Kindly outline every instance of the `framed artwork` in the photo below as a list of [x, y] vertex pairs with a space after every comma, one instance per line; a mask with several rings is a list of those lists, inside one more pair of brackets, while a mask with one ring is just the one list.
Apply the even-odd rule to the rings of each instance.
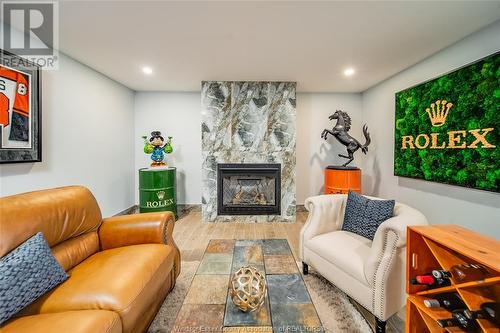
[[41, 71], [38, 66], [27, 60], [4, 50], [0, 50], [0, 163], [41, 162], [42, 158], [41, 127]]
[[394, 172], [396, 176], [408, 177], [496, 192], [500, 191], [500, 53], [498, 52], [441, 76], [396, 93], [395, 98], [395, 127]]

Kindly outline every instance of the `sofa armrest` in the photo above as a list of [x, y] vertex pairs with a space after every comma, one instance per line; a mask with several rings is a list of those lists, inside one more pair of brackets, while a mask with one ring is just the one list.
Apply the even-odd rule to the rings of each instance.
[[406, 232], [408, 226], [415, 225], [424, 225], [428, 224], [425, 216], [418, 211], [408, 206], [397, 203], [395, 207], [395, 216], [383, 222], [376, 231], [372, 244], [370, 253], [366, 260], [364, 269], [365, 277], [373, 291], [373, 305], [372, 313], [380, 319], [384, 320], [397, 311], [404, 305], [405, 295], [405, 262]]
[[174, 216], [170, 211], [163, 213], [153, 213], [137, 214], [116, 216], [104, 219], [99, 229], [99, 236], [101, 247], [103, 250], [125, 246], [132, 245], [152, 243], [164, 244], [168, 244], [168, 233], [172, 234], [174, 221]]
[[385, 239], [388, 232], [391, 231], [395, 233], [398, 239], [395, 245], [398, 248], [405, 247], [406, 245], [407, 227], [414, 225], [426, 225], [428, 224], [427, 220], [423, 214], [417, 210], [404, 204], [397, 203], [394, 209], [394, 217], [391, 218], [383, 222], [378, 228], [375, 234], [372, 247], [372, 250], [379, 251], [383, 248]]
[[339, 194], [333, 195], [321, 195], [308, 198], [305, 202], [305, 206], [309, 213], [305, 224], [302, 228], [300, 234], [300, 257], [303, 258], [303, 247], [305, 242], [318, 235], [338, 230], [341, 228], [347, 199], [347, 195]]
[[175, 220], [173, 213], [169, 212], [162, 212], [160, 213], [149, 213], [126, 215], [112, 217], [104, 219], [98, 231], [99, 235], [101, 249], [103, 250], [125, 246], [143, 244], [164, 244], [172, 246], [175, 252], [174, 267], [174, 273], [176, 278], [180, 272], [180, 252], [173, 238], [173, 231]]

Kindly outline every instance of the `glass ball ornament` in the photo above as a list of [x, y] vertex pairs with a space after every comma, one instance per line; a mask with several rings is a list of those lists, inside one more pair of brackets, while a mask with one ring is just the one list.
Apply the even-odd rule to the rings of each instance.
[[233, 274], [230, 283], [230, 294], [233, 304], [243, 312], [252, 312], [258, 310], [264, 303], [267, 292], [267, 286], [264, 274], [263, 274], [254, 267], [250, 266], [243, 266]]

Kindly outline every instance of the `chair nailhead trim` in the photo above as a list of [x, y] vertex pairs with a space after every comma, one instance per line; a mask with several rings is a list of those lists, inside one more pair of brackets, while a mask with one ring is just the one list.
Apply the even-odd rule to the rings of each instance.
[[399, 239], [398, 233], [391, 229], [385, 234], [384, 241], [383, 250], [379, 256], [379, 263], [373, 277], [372, 283], [373, 287], [372, 292], [372, 313], [378, 317], [375, 313], [375, 303], [376, 283], [377, 279], [376, 278], [380, 268], [382, 266], [382, 262], [383, 258], [386, 253], [388, 243], [387, 239], [390, 231], [396, 235], [396, 238], [392, 245], [390, 253], [389, 260], [388, 264], [384, 265], [384, 271], [382, 277], [382, 282], [380, 287], [381, 291], [381, 300], [379, 304], [379, 313], [381, 317], [383, 313], [386, 276], [388, 271], [391, 263], [395, 255], [397, 249], [396, 245]]

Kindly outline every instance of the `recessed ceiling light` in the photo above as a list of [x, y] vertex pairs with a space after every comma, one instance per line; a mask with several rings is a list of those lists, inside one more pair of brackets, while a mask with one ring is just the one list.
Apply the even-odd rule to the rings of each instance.
[[344, 71], [344, 75], [347, 76], [352, 76], [355, 72], [356, 71], [352, 68], [346, 68]]
[[148, 75], [153, 73], [153, 69], [151, 67], [145, 66], [141, 68], [143, 69], [142, 70], [144, 74], [148, 74]]

